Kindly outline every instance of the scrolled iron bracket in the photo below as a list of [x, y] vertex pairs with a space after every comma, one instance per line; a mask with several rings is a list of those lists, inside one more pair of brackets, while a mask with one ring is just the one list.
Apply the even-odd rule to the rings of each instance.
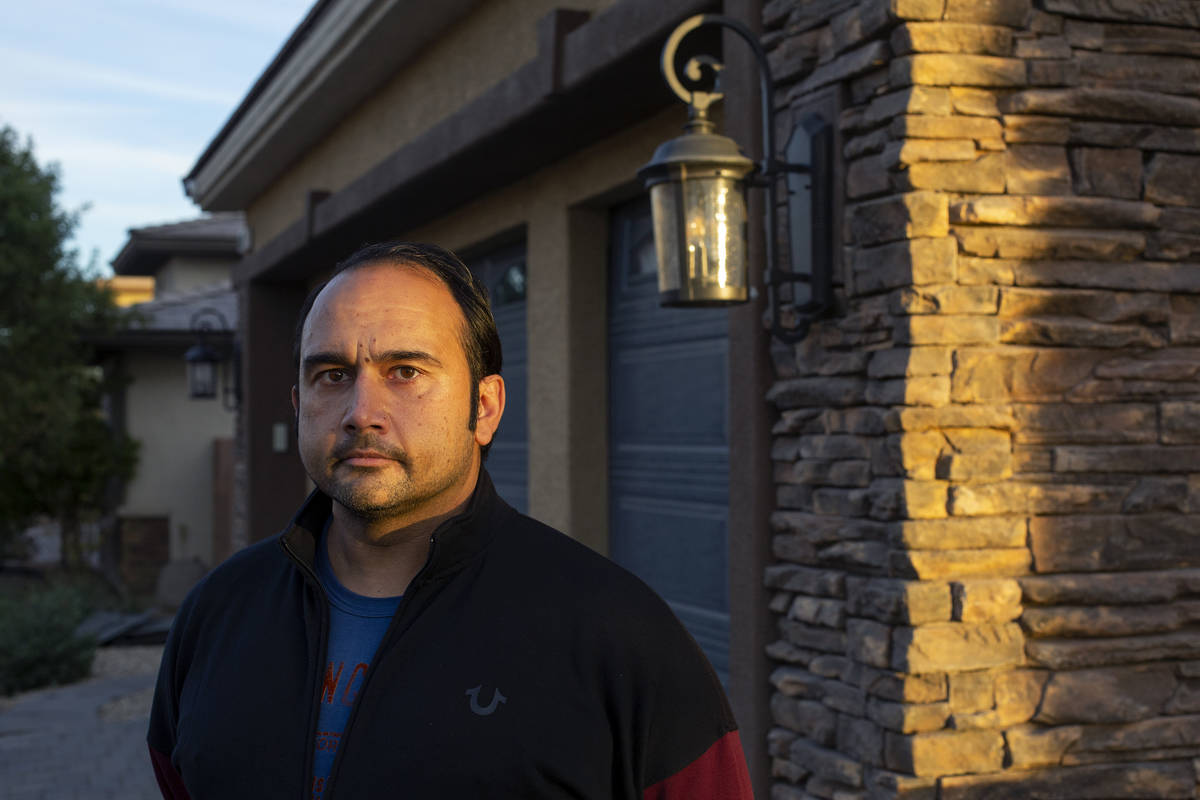
[[[762, 157], [747, 183], [766, 190], [765, 238], [766, 262], [762, 279], [767, 291], [771, 332], [782, 341], [791, 343], [804, 339], [813, 321], [832, 308], [832, 296], [826, 280], [814, 280], [815, 272], [808, 274], [781, 269], [777, 261], [777, 249], [773, 222], [777, 207], [777, 184], [780, 177], [789, 174], [816, 174], [829, 172], [817, 168], [818, 153], [814, 150], [811, 164], [794, 163], [778, 157], [775, 146], [775, 115], [773, 101], [774, 83], [767, 55], [754, 32], [739, 20], [720, 14], [699, 14], [686, 19], [675, 28], [664, 45], [661, 57], [661, 67], [664, 78], [671, 90], [688, 105], [693, 118], [706, 118], [710, 105], [724, 97], [719, 85], [724, 64], [712, 55], [691, 56], [684, 67], [682, 78], [677, 71], [677, 53], [684, 39], [703, 26], [716, 26], [733, 31], [751, 48], [759, 67], [762, 141]], [[777, 296], [777, 288], [807, 282], [811, 287], [811, 300], [793, 305], [793, 310], [799, 317], [795, 326], [784, 326]], [[829, 209], [814, 210], [813, 224], [829, 224]], [[828, 205], [830, 192], [824, 189], [816, 200]], [[827, 162], [832, 153], [821, 153]], [[813, 237], [814, 248], [819, 237]]]

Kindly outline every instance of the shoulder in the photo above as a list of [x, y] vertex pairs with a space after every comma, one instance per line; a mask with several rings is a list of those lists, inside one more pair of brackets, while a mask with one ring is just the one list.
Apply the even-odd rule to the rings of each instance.
[[506, 575], [514, 578], [509, 583], [531, 602], [554, 605], [562, 615], [570, 615], [576, 623], [588, 625], [598, 638], [617, 648], [652, 654], [696, 650], [694, 643], [666, 602], [640, 578], [610, 559], [564, 533], [529, 517], [513, 512], [513, 519], [499, 533], [493, 547]]
[[232, 555], [208, 573], [190, 591], [180, 609], [178, 616], [186, 618], [210, 610], [222, 610], [226, 607], [244, 603], [249, 595], [267, 591], [285, 577], [290, 568], [286, 557], [281, 548], [278, 536], [273, 536], [249, 546]]

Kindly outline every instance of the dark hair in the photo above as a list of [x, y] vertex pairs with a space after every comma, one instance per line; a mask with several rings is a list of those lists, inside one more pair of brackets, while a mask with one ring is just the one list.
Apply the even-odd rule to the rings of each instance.
[[[303, 328], [317, 297], [336, 276], [370, 264], [385, 263], [425, 270], [433, 274], [448, 288], [463, 314], [464, 324], [460, 332], [460, 340], [467, 358], [471, 379], [471, 392], [469, 416], [469, 430], [476, 428], [478, 405], [478, 386], [483, 377], [501, 372], [502, 352], [500, 339], [485, 288], [465, 264], [453, 253], [436, 245], [399, 241], [390, 241], [364, 246], [336, 265], [330, 277], [312, 290], [303, 302], [294, 332], [293, 347], [294, 368], [299, 371]], [[490, 443], [480, 450], [485, 458], [490, 447]]]

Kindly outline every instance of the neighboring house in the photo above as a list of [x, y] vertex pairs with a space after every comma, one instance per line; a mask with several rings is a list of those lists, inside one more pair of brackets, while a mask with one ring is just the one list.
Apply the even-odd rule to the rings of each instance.
[[118, 510], [121, 528], [122, 570], [135, 591], [154, 592], [159, 570], [169, 562], [193, 562], [192, 575], [229, 555], [235, 410], [224, 406], [221, 390], [211, 399], [190, 398], [184, 354], [198, 341], [197, 322], [208, 324], [206, 339], [217, 351], [232, 352], [237, 320], [237, 296], [230, 283], [230, 271], [244, 245], [246, 230], [240, 214], [218, 214], [196, 220], [131, 229], [128, 240], [113, 262], [115, 291], [129, 290], [132, 275], [153, 278], [153, 299], [128, 305], [135, 316], [127, 328], [97, 343], [99, 358], [109, 372], [118, 377], [116, 393], [108, 400], [113, 423], [140, 443], [137, 475], [124, 487], [124, 499]]
[[[435, 242], [457, 250], [493, 290], [505, 346], [510, 402], [491, 469], [516, 504], [640, 573], [670, 601], [726, 681], [761, 798], [1183, 797], [1195, 792], [1200, 741], [1200, 644], [1194, 607], [1200, 596], [1200, 398], [1195, 346], [1200, 340], [1200, 52], [1200, 7], [1189, 0], [1131, 4], [1109, 0], [582, 0], [570, 12], [538, 0], [447, 0], [438, 3], [320, 0], [186, 176], [187, 193], [207, 211], [244, 211], [254, 244], [235, 269], [244, 349], [236, 546], [270, 536], [285, 524], [307, 489], [291, 435], [291, 330], [301, 298], [361, 243], [394, 237]], [[815, 113], [835, 128], [835, 310], [795, 347], [771, 340], [762, 329], [763, 296], [726, 312], [657, 309], [648, 206], [636, 172], [686, 119], [658, 74], [658, 51], [675, 24], [703, 11], [723, 11], [762, 33], [775, 74], [781, 144], [797, 118]], [[723, 129], [750, 151], [758, 149], [757, 72], [740, 40], [725, 35]], [[764, 250], [757, 216], [749, 227], [756, 285]]]

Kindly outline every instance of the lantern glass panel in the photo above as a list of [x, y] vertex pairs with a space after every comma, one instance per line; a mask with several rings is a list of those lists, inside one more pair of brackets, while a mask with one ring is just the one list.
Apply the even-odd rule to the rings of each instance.
[[686, 279], [692, 290], [737, 288], [746, 286], [744, 232], [746, 216], [745, 202], [740, 181], [731, 177], [713, 176], [687, 180], [683, 183], [686, 214]]
[[210, 361], [188, 361], [190, 396], [196, 399], [209, 399], [216, 397], [216, 364]]
[[678, 181], [663, 181], [651, 187], [650, 192], [654, 237], [658, 266], [658, 287], [660, 292], [678, 291], [680, 287], [682, 271], [679, 258], [681, 245], [680, 224], [681, 214], [679, 205], [680, 185]]

